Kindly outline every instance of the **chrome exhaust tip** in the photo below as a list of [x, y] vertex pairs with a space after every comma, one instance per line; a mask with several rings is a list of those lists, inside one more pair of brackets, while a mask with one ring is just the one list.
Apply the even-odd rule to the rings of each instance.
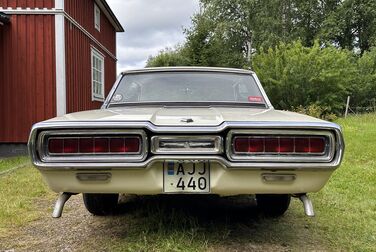
[[302, 203], [303, 203], [305, 214], [310, 217], [314, 217], [315, 216], [312, 202], [310, 198], [309, 198], [307, 194], [299, 194], [301, 195], [297, 195]]
[[63, 209], [65, 204], [73, 194], [72, 193], [68, 193], [64, 192], [65, 193], [60, 194], [55, 204], [54, 209], [52, 215], [53, 218], [60, 218], [62, 215]]

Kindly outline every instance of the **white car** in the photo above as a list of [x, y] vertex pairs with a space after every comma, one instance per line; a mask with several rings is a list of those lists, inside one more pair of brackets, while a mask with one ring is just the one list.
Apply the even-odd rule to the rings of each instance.
[[302, 201], [307, 215], [314, 216], [312, 204], [306, 193], [319, 191], [326, 183], [335, 169], [340, 165], [344, 150], [344, 142], [340, 127], [336, 124], [296, 113], [275, 110], [266, 95], [255, 73], [247, 70], [218, 68], [171, 67], [167, 68], [150, 68], [122, 72], [101, 109], [69, 114], [36, 124], [32, 129], [29, 141], [29, 150], [33, 163], [40, 171], [52, 190], [61, 193], [54, 210], [53, 217], [60, 217], [65, 203], [72, 194], [82, 193], [87, 210], [96, 215], [108, 215], [115, 209], [120, 193], [142, 195], [173, 194], [214, 194], [224, 196], [246, 194], [255, 195], [258, 207], [267, 215], [280, 216], [288, 209], [291, 196], [299, 197]]

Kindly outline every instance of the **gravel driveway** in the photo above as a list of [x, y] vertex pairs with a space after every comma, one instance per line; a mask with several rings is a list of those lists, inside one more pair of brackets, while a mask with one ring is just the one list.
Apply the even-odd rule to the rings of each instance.
[[[14, 229], [14, 233], [0, 239], [0, 251], [100, 251], [125, 250], [149, 250], [138, 247], [127, 247], [127, 242], [138, 243], [137, 239], [143, 240], [143, 235], [151, 234], [161, 240], [172, 233], [181, 232], [185, 235], [195, 232], [196, 237], [203, 240], [202, 236], [207, 236], [207, 244], [203, 246], [203, 250], [214, 251], [288, 251], [299, 249], [299, 243], [303, 243], [305, 250], [325, 250], [313, 239], [309, 240], [303, 239], [311, 235], [309, 229], [302, 227], [298, 233], [291, 233], [295, 227], [291, 227], [291, 221], [295, 221], [293, 216], [286, 216], [278, 220], [270, 220], [264, 219], [258, 215], [254, 206], [254, 200], [248, 197], [240, 198], [199, 198], [166, 196], [148, 197], [122, 197], [119, 213], [113, 216], [103, 217], [93, 216], [84, 209], [81, 195], [75, 195], [67, 203], [62, 218], [54, 220], [51, 216], [53, 202], [44, 199], [37, 203], [38, 209], [45, 214], [39, 219], [20, 228]], [[154, 219], [149, 215], [164, 216], [177, 211], [182, 211], [189, 216], [194, 216], [188, 221], [184, 221], [179, 217], [172, 217], [158, 222], [158, 218]], [[186, 232], [179, 227], [176, 231], [170, 231], [177, 226], [175, 222], [188, 228]], [[112, 247], [112, 243], [117, 244], [123, 243], [121, 247]], [[142, 230], [135, 236], [134, 229]], [[158, 247], [152, 247], [152, 250], [162, 250]], [[147, 243], [153, 243], [153, 240], [148, 240]], [[208, 230], [208, 226], [215, 227]], [[155, 225], [149, 223], [155, 221]], [[161, 229], [166, 231], [159, 233]]]

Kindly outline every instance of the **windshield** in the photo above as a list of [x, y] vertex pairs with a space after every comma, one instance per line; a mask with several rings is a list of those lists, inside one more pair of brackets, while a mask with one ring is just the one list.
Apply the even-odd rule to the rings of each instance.
[[248, 74], [213, 72], [180, 72], [160, 72], [138, 73], [125, 75], [122, 79], [114, 93], [110, 101], [110, 106], [116, 106], [130, 104], [178, 104], [182, 103], [187, 105], [198, 104], [206, 105], [227, 104], [243, 104], [266, 107], [265, 102], [259, 89], [253, 77]]

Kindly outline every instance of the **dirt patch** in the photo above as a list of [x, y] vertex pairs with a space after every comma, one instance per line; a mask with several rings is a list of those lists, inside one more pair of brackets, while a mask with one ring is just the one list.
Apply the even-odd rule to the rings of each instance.
[[[310, 229], [298, 227], [300, 233], [294, 233], [290, 222], [295, 220], [288, 215], [278, 220], [268, 220], [260, 217], [255, 208], [254, 200], [248, 197], [236, 198], [178, 196], [122, 197], [120, 206], [116, 215], [105, 217], [92, 216], [84, 207], [82, 200], [82, 195], [75, 195], [68, 201], [62, 217], [56, 220], [51, 217], [53, 202], [45, 200], [36, 201], [38, 209], [44, 213], [42, 218], [18, 229], [14, 229], [14, 233], [0, 239], [0, 250], [29, 251], [79, 251], [146, 250], [164, 250], [163, 242], [173, 237], [186, 236], [192, 233], [192, 237], [203, 241], [203, 248], [210, 251], [289, 251], [298, 249], [297, 243], [306, 242], [300, 245], [307, 250], [324, 249], [312, 240], [310, 244], [302, 239], [311, 236]], [[147, 244], [141, 245], [143, 238]]]

